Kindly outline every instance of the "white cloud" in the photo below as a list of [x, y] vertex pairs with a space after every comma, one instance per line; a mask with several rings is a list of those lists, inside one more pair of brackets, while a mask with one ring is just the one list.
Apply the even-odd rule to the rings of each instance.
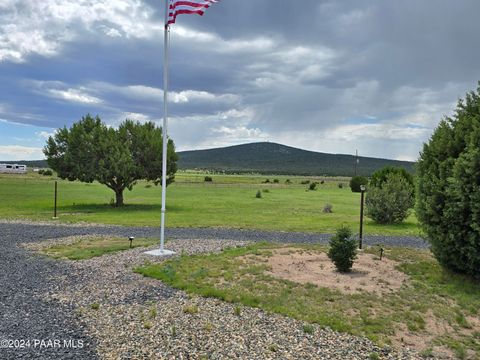
[[[163, 89], [142, 85], [138, 85], [118, 86], [113, 84], [101, 82], [94, 82], [87, 85], [85, 88], [95, 92], [102, 92], [106, 94], [110, 93], [123, 95], [132, 99], [141, 100], [162, 102], [164, 94]], [[240, 97], [234, 94], [224, 93], [226, 94], [215, 94], [207, 91], [191, 90], [185, 90], [179, 92], [169, 91], [169, 101], [177, 104], [194, 102], [203, 103], [201, 102], [212, 103], [234, 103], [239, 101]]]
[[148, 38], [160, 34], [163, 28], [161, 24], [152, 20], [153, 10], [141, 0], [45, 0], [41, 1], [27, 0], [7, 1], [3, 0], [1, 4], [0, 21], [0, 61], [24, 62], [29, 55], [36, 54], [47, 57], [57, 55], [64, 43], [74, 40], [81, 32], [85, 31], [110, 37], [141, 38]]
[[216, 143], [231, 144], [232, 142], [241, 143], [247, 142], [260, 141], [268, 138], [268, 136], [262, 132], [259, 128], [248, 128], [244, 126], [229, 126], [231, 127], [223, 126], [212, 129], [212, 132], [218, 135]]
[[42, 139], [47, 139], [55, 134], [53, 133], [55, 132], [40, 131], [35, 133], [37, 134], [36, 135]]
[[118, 121], [119, 123], [125, 121], [123, 120], [129, 119], [127, 120], [137, 121], [141, 123], [145, 123], [151, 121], [152, 121], [148, 115], [140, 113], [129, 112], [125, 112], [120, 115]]
[[91, 94], [90, 95], [91, 89], [81, 86], [74, 88], [68, 86], [67, 84], [60, 81], [48, 81], [26, 80], [23, 82], [24, 86], [32, 90], [37, 94], [63, 100], [74, 103], [91, 105], [94, 104], [101, 104], [103, 100]]
[[175, 92], [169, 92], [169, 99], [175, 103], [201, 102], [220, 102], [233, 103], [239, 101], [239, 96], [231, 94], [222, 94], [218, 95], [204, 91], [186, 90], [187, 91]]
[[53, 97], [66, 100], [71, 102], [87, 104], [99, 104], [103, 101], [96, 97], [92, 96], [81, 90], [69, 88], [65, 90], [51, 89], [48, 90], [48, 94]]
[[253, 38], [245, 39], [239, 38], [229, 39], [225, 39], [215, 33], [200, 31], [176, 24], [172, 35], [175, 39], [173, 41], [177, 40], [181, 42], [188, 42], [191, 46], [194, 45], [205, 47], [205, 44], [210, 44], [215, 45], [207, 50], [211, 51], [225, 53], [236, 53], [243, 52], [247, 53], [258, 52], [265, 52], [270, 50], [277, 46], [276, 42], [271, 38], [260, 36]]
[[28, 147], [16, 145], [4, 145], [0, 147], [0, 158], [4, 161], [30, 160], [34, 160], [43, 159], [44, 155], [41, 148], [37, 147]]
[[407, 140], [416, 139], [422, 140], [430, 133], [430, 129], [414, 127], [407, 125], [403, 126], [396, 124], [380, 124], [360, 124], [341, 126], [326, 131], [324, 136], [333, 140], [352, 141], [360, 138], [365, 139]]

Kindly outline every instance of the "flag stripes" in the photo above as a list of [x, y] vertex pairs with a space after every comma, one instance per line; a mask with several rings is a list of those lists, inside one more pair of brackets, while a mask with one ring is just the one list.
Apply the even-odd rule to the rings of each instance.
[[167, 26], [175, 23], [177, 15], [184, 14], [197, 14], [203, 16], [205, 9], [209, 8], [212, 4], [218, 2], [218, 0], [191, 0], [187, 1], [181, 0], [170, 0], [168, 20], [166, 24]]

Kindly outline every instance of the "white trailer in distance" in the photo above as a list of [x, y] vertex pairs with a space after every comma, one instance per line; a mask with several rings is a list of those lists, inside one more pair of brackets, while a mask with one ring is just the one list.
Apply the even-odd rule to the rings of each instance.
[[0, 164], [0, 173], [8, 173], [23, 174], [27, 173], [27, 167], [26, 165], [14, 164]]

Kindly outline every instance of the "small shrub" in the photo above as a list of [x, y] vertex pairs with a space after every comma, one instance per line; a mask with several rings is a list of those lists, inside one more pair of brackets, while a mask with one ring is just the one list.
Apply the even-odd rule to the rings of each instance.
[[270, 181], [271, 180], [267, 179], [262, 183], [270, 183]]
[[325, 182], [324, 180], [320, 180], [322, 181], [319, 183], [323, 185]]
[[338, 183], [338, 188], [342, 189], [343, 187], [343, 183]]
[[52, 170], [48, 169], [46, 170], [44, 170], [43, 173], [44, 176], [52, 176], [53, 174]]
[[256, 194], [256, 198], [262, 198], [262, 193], [259, 189]]
[[410, 209], [414, 206], [414, 195], [413, 190], [405, 178], [397, 174], [389, 174], [386, 181], [383, 183], [381, 188], [376, 186], [370, 187], [365, 201], [366, 207], [366, 215], [378, 223], [383, 224], [391, 224], [400, 223], [408, 217]]
[[333, 206], [331, 204], [327, 203], [323, 208], [322, 212], [325, 213], [332, 213], [333, 211]]
[[291, 180], [290, 179], [286, 179], [285, 183], [287, 184], [291, 184]]
[[151, 184], [147, 184], [146, 183], [145, 188], [150, 188], [153, 186]]
[[212, 182], [213, 180], [213, 178], [209, 176], [205, 176], [204, 179], [205, 182]]
[[310, 180], [304, 180], [300, 182], [302, 183], [300, 184], [304, 185], [308, 185], [310, 182]]
[[344, 225], [337, 230], [335, 235], [331, 238], [329, 243], [330, 247], [328, 254], [328, 256], [332, 261], [339, 272], [350, 272], [353, 265], [353, 263], [357, 256], [357, 251], [356, 251], [358, 244], [356, 240], [352, 235], [352, 230]]
[[270, 193], [270, 190], [268, 189], [263, 189], [262, 192], [266, 193]]
[[309, 190], [314, 191], [312, 190], [316, 190], [317, 184], [316, 182], [312, 182], [314, 183], [310, 183], [309, 188]]
[[366, 177], [360, 176], [356, 176], [352, 177], [349, 184], [352, 192], [361, 192], [361, 186], [364, 185], [364, 186], [368, 185], [368, 180]]
[[38, 174], [42, 175], [44, 172], [44, 170], [43, 169], [39, 169], [38, 172]]
[[273, 183], [278, 184], [279, 183], [279, 179], [275, 179], [274, 178]]

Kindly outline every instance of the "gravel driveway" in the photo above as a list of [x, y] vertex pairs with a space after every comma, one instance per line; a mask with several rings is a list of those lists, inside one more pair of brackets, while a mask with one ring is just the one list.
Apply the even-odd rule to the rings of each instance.
[[[131, 258], [124, 254], [98, 258], [78, 266], [68, 261], [56, 261], [36, 255], [17, 245], [50, 239], [93, 234], [145, 237], [158, 237], [158, 228], [132, 228], [113, 226], [69, 226], [0, 221], [0, 240], [2, 248], [0, 255], [0, 340], [10, 340], [7, 348], [0, 342], [0, 359], [95, 359], [101, 354], [102, 358], [136, 357], [132, 354], [125, 356], [118, 348], [128, 334], [129, 323], [124, 323], [137, 311], [147, 311], [151, 300], [159, 301], [158, 312], [181, 318], [186, 316], [178, 306], [186, 306], [190, 302], [184, 293], [169, 288], [157, 281], [145, 280], [145, 288], [139, 289], [137, 274], [130, 275]], [[297, 321], [275, 315], [268, 315], [257, 309], [245, 309], [243, 313], [248, 315], [244, 322], [232, 315], [232, 305], [219, 303], [213, 300], [200, 298], [193, 301], [211, 317], [213, 323], [227, 321], [231, 322], [222, 327], [221, 337], [210, 329], [208, 338], [212, 338], [214, 348], [221, 347], [223, 341], [233, 341], [224, 334], [234, 336], [235, 332], [256, 333], [255, 347], [241, 349], [225, 347], [230, 352], [245, 355], [254, 350], [262, 351], [269, 347], [263, 340], [268, 335], [268, 341], [278, 343], [279, 352], [271, 357], [288, 358], [289, 346], [296, 346], [297, 350], [325, 349], [342, 352], [342, 346], [357, 343], [363, 351], [353, 358], [365, 358], [370, 351], [381, 351], [368, 341], [319, 329], [310, 340], [305, 338]], [[203, 239], [212, 241], [208, 248], [199, 251], [209, 251], [220, 246], [214, 240], [226, 241], [227, 246], [243, 241], [327, 242], [330, 235], [217, 229], [167, 229], [167, 239], [182, 239], [171, 243], [177, 249], [192, 249], [192, 242], [181, 240]], [[178, 350], [184, 358], [189, 358], [188, 341], [194, 344], [199, 328], [192, 328], [194, 333], [177, 336], [177, 345], [169, 345], [169, 351], [152, 354], [141, 353], [140, 357], [172, 357]], [[366, 237], [365, 243], [420, 247], [427, 247], [420, 238], [399, 237]], [[190, 322], [205, 327], [202, 316], [191, 316], [177, 326], [180, 331], [188, 331]], [[159, 333], [153, 339], [169, 341], [171, 329], [156, 327], [151, 328]], [[103, 304], [97, 316], [92, 309], [86, 310], [86, 316], [79, 315], [79, 310], [84, 311], [94, 301]], [[128, 333], [118, 332], [118, 342], [114, 331], [106, 338], [95, 331], [111, 327]], [[226, 313], [225, 317], [217, 314], [219, 305]], [[402, 354], [402, 358], [416, 358], [407, 352]], [[265, 358], [260, 352], [251, 358]], [[213, 353], [215, 358], [223, 358], [221, 353]], [[171, 298], [178, 302], [176, 309]], [[396, 358], [392, 352], [387, 358]], [[112, 273], [104, 269], [117, 269]], [[111, 295], [121, 293], [120, 298]], [[136, 329], [141, 333], [144, 329]]]

